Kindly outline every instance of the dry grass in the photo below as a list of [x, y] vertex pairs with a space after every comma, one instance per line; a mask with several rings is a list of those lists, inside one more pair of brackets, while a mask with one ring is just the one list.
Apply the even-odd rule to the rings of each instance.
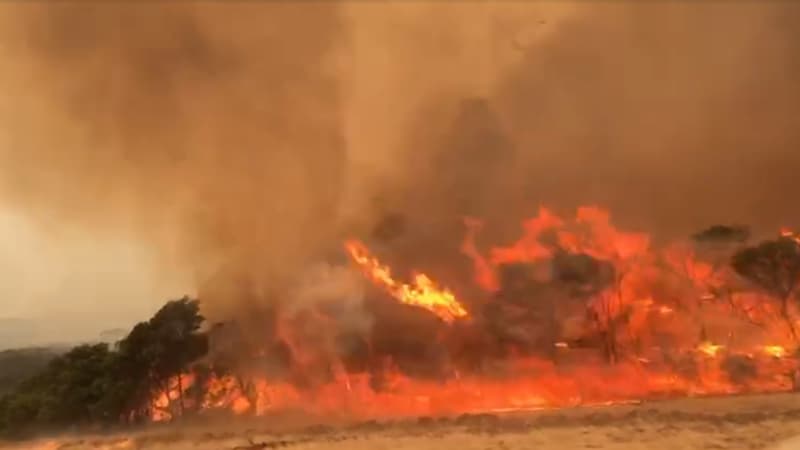
[[371, 422], [331, 428], [276, 420], [244, 421], [177, 427], [160, 427], [127, 436], [82, 436], [2, 446], [0, 448], [64, 450], [101, 449], [187, 449], [202, 450], [284, 448], [291, 450], [417, 450], [438, 449], [479, 450], [562, 450], [585, 449], [627, 450], [764, 449], [800, 450], [800, 441], [786, 441], [794, 436], [800, 436], [800, 396], [795, 394], [704, 399], [687, 399], [622, 406], [529, 413], [467, 415], [456, 418], [433, 419], [429, 418], [388, 423]]

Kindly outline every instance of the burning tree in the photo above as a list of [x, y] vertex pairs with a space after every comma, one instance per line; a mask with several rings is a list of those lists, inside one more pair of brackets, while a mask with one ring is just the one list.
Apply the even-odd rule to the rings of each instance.
[[776, 300], [779, 304], [779, 313], [787, 325], [794, 340], [798, 341], [798, 336], [792, 315], [791, 301], [796, 300], [796, 290], [800, 276], [800, 246], [794, 237], [787, 235], [775, 240], [763, 242], [755, 246], [746, 248], [739, 251], [732, 257], [732, 266], [737, 273], [760, 288]]
[[[516, 305], [524, 310], [526, 314], [501, 316], [495, 320], [494, 335], [505, 336], [515, 342], [538, 348], [540, 354], [553, 356], [558, 346], [570, 345], [599, 347], [608, 361], [613, 362], [618, 361], [618, 332], [625, 322], [627, 315], [620, 301], [620, 289], [625, 272], [618, 270], [612, 262], [583, 253], [573, 253], [557, 247], [551, 259], [537, 264], [513, 264], [501, 266], [500, 288], [495, 297], [496, 301], [489, 305], [490, 310], [501, 310], [505, 307]], [[563, 318], [582, 316], [592, 325], [590, 329], [584, 328], [577, 337]]]
[[[544, 208], [540, 209], [539, 215], [524, 222], [525, 235], [518, 241], [506, 247], [493, 248], [488, 258], [483, 257], [475, 246], [475, 235], [480, 228], [480, 222], [474, 220], [467, 223], [468, 233], [461, 250], [473, 260], [477, 284], [494, 293], [496, 304], [489, 304], [488, 311], [494, 311], [522, 309], [528, 313], [507, 314], [519, 323], [517, 336], [536, 334], [538, 343], [547, 342], [550, 349], [560, 342], [553, 342], [564, 333], [557, 317], [557, 311], [582, 310], [589, 325], [583, 331], [583, 336], [575, 339], [580, 344], [594, 345], [601, 349], [608, 361], [616, 362], [619, 358], [619, 339], [633, 308], [629, 298], [624, 298], [622, 291], [628, 276], [646, 254], [649, 243], [648, 237], [640, 233], [625, 233], [617, 231], [612, 225], [608, 214], [599, 208], [585, 207], [579, 209], [574, 220], [566, 221]], [[501, 336], [509, 334], [501, 322], [508, 321], [500, 316], [497, 328]]]
[[[340, 308], [347, 301], [327, 296], [316, 301], [295, 302], [281, 297], [274, 302], [274, 327], [272, 314], [258, 314], [255, 347], [244, 346], [233, 331], [231, 345], [219, 347], [209, 359], [230, 370], [207, 383], [203, 407], [258, 414], [298, 407], [314, 413], [429, 414], [524, 406], [549, 406], [637, 398], [668, 393], [727, 393], [754, 390], [788, 390], [787, 380], [778, 378], [797, 363], [788, 357], [782, 341], [765, 322], [763, 333], [755, 333], [720, 302], [705, 302], [711, 298], [764, 299], [751, 290], [734, 292], [736, 271], [765, 288], [770, 277], [762, 266], [774, 268], [787, 266], [783, 252], [766, 252], [766, 261], [781, 260], [781, 264], [764, 264], [763, 249], [745, 258], [753, 250], [740, 248], [750, 235], [743, 227], [715, 226], [694, 235], [691, 243], [682, 242], [679, 249], [652, 247], [647, 234], [618, 231], [601, 208], [580, 208], [573, 219], [564, 219], [545, 209], [524, 223], [524, 235], [516, 242], [481, 253], [473, 239], [481, 223], [472, 220], [462, 250], [473, 261], [475, 290], [456, 282], [452, 291], [421, 272], [404, 272], [373, 255], [365, 243], [353, 239], [344, 243], [352, 264], [371, 285], [357, 309], [369, 316], [369, 326], [346, 326]], [[787, 305], [795, 290], [793, 282], [788, 289], [771, 288]], [[706, 339], [704, 321], [714, 327], [716, 339]], [[715, 317], [702, 315], [705, 304], [713, 306]], [[277, 361], [280, 371], [256, 361]], [[748, 335], [734, 342], [731, 335]]]
[[562, 230], [558, 235], [560, 247], [576, 256], [587, 255], [593, 258], [595, 270], [587, 272], [595, 289], [588, 304], [588, 316], [601, 340], [603, 351], [608, 362], [615, 363], [620, 362], [620, 338], [623, 330], [629, 327], [631, 318], [638, 306], [637, 299], [632, 297], [625, 289], [638, 272], [647, 266], [648, 252], [650, 244], [648, 236], [642, 233], [631, 233], [618, 231], [611, 223], [609, 214], [600, 208], [590, 207], [578, 208], [575, 220], [575, 230]]
[[147, 324], [149, 334], [151, 334], [148, 345], [144, 350], [150, 357], [150, 368], [152, 381], [164, 389], [169, 389], [168, 384], [170, 380], [175, 379], [177, 384], [178, 404], [181, 415], [186, 410], [183, 395], [183, 374], [190, 364], [206, 354], [208, 347], [206, 335], [198, 332], [205, 319], [199, 312], [199, 302], [185, 297], [181, 299], [169, 302], [162, 307]]
[[[183, 376], [190, 364], [204, 355], [208, 349], [207, 336], [198, 332], [205, 319], [199, 312], [199, 303], [185, 296], [184, 298], [168, 302], [148, 321], [137, 324], [128, 336], [119, 343], [119, 350], [127, 375], [133, 379], [140, 380], [135, 397], [137, 402], [151, 394], [154, 389], [166, 394], [165, 404], [157, 406], [168, 410], [172, 408], [172, 400], [177, 400], [180, 415], [185, 411]], [[149, 415], [160, 413], [152, 411], [139, 411], [139, 414]], [[176, 392], [178, 398], [171, 398], [170, 392]], [[169, 416], [173, 416], [171, 411], [162, 411]], [[144, 408], [155, 406], [139, 404]], [[176, 384], [173, 390], [172, 382]]]
[[704, 307], [725, 308], [754, 326], [763, 327], [761, 323], [754, 319], [750, 306], [737, 301], [738, 286], [732, 282], [735, 276], [730, 265], [732, 255], [746, 243], [751, 233], [746, 227], [733, 225], [714, 225], [692, 235], [689, 245], [671, 245], [664, 254], [667, 270], [676, 275], [685, 289], [677, 306], [684, 312], [699, 322], [701, 342], [708, 339], [706, 318], [704, 312]]
[[[265, 342], [250, 338], [244, 333], [242, 325], [237, 320], [225, 323], [216, 323], [209, 333], [210, 346], [208, 357], [211, 371], [210, 375], [218, 380], [226, 380], [237, 387], [238, 392], [246, 402], [247, 410], [253, 413], [258, 402], [258, 394], [256, 388], [256, 374], [269, 376], [276, 379], [285, 378], [291, 356], [290, 349], [282, 341], [275, 339]], [[259, 310], [262, 327], [270, 331], [274, 328], [275, 316], [274, 310]], [[217, 404], [221, 399], [207, 397], [206, 402]], [[221, 392], [223, 397], [229, 393]]]

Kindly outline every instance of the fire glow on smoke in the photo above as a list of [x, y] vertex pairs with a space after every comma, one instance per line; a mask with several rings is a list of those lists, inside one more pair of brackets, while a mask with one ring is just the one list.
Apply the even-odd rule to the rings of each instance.
[[[477, 240], [482, 223], [470, 218], [461, 252], [472, 261], [471, 291], [484, 293], [467, 301], [420, 271], [404, 282], [359, 240], [346, 241], [345, 250], [354, 265], [376, 289], [373, 313], [376, 322], [354, 340], [364, 345], [334, 346], [342, 333], [323, 307], [313, 306], [295, 316], [278, 318], [276, 341], [283, 344], [285, 373], [277, 375], [251, 370], [201, 376], [188, 373], [154, 397], [150, 409], [154, 420], [166, 420], [186, 409], [260, 415], [278, 411], [298, 409], [315, 414], [366, 418], [545, 408], [623, 402], [660, 397], [784, 391], [794, 388], [796, 341], [780, 312], [780, 303], [744, 282], [727, 263], [730, 251], [718, 245], [703, 249], [685, 242], [654, 249], [647, 234], [617, 231], [604, 209], [583, 206], [572, 219], [564, 219], [544, 209], [523, 224], [523, 237], [509, 245], [480, 250]], [[269, 357], [270, 349], [260, 351], [258, 357]], [[795, 238], [786, 229], [780, 235]]]

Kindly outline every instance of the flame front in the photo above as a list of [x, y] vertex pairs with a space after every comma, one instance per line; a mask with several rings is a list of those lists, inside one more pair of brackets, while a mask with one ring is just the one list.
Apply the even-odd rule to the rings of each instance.
[[369, 249], [361, 242], [354, 240], [345, 242], [345, 247], [352, 259], [372, 281], [384, 289], [393, 297], [402, 303], [426, 309], [439, 317], [445, 322], [450, 323], [456, 319], [465, 317], [469, 314], [451, 291], [438, 287], [436, 283], [426, 275], [421, 273], [415, 274], [411, 284], [400, 283], [392, 277], [390, 268], [371, 255]]
[[[619, 403], [666, 397], [800, 390], [799, 340], [790, 329], [800, 314], [800, 302], [787, 302], [745, 280], [730, 262], [730, 254], [738, 245], [695, 245], [684, 240], [662, 245], [643, 233], [617, 230], [604, 209], [582, 206], [574, 217], [560, 217], [545, 208], [523, 223], [523, 234], [518, 240], [481, 249], [477, 237], [482, 222], [470, 218], [461, 251], [472, 263], [472, 275], [452, 280], [459, 292], [470, 292], [469, 312], [454, 294], [421, 272], [404, 281], [358, 240], [346, 241], [344, 249], [366, 278], [388, 295], [366, 295], [355, 314], [334, 295], [330, 302], [296, 302], [289, 307], [277, 300], [266, 340], [247, 347], [237, 333], [218, 369], [202, 376], [187, 374], [171, 383], [167, 392], [154, 391], [149, 410], [154, 420], [168, 420], [185, 410], [226, 410], [236, 414], [260, 415], [299, 409], [313, 414], [368, 418], [501, 411]], [[420, 314], [399, 314], [387, 297], [434, 314], [442, 320], [419, 320]], [[782, 229], [780, 239], [791, 238], [800, 244], [800, 236]], [[791, 280], [795, 294], [800, 294], [800, 280]], [[366, 326], [360, 321], [365, 310], [369, 315]], [[456, 326], [447, 325], [467, 317]]]

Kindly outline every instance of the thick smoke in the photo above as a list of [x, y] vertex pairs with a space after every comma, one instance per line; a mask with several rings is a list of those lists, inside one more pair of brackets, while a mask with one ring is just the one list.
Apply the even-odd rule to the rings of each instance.
[[0, 6], [0, 87], [6, 100], [0, 110], [0, 193], [4, 206], [50, 223], [124, 236], [159, 250], [171, 266], [196, 273], [199, 288], [219, 306], [234, 298], [261, 305], [279, 297], [309, 261], [335, 253], [344, 234], [364, 235], [387, 215], [404, 224], [387, 244], [395, 261], [430, 268], [447, 281], [465, 273], [457, 264], [463, 215], [486, 218], [485, 238], [504, 240], [518, 233], [517, 222], [542, 203], [567, 211], [584, 202], [609, 206], [622, 226], [682, 235], [720, 221], [769, 227], [800, 222], [790, 203], [795, 174], [800, 164], [800, 133], [795, 125], [800, 113], [800, 6], [789, 3], [695, 3], [431, 2], [308, 2], [87, 4], [8, 3]]
[[25, 208], [36, 216], [75, 226], [120, 233], [162, 249], [171, 260], [197, 273], [199, 282], [221, 267], [243, 279], [279, 285], [325, 243], [331, 242], [336, 227], [331, 226], [342, 190], [346, 158], [341, 112], [341, 93], [335, 73], [336, 55], [344, 33], [338, 7], [331, 3], [275, 4], [99, 4], [91, 2], [84, 4], [18, 4], [3, 6], [5, 66], [2, 81], [7, 99], [3, 113], [3, 199], [11, 208]]
[[800, 132], [791, 124], [800, 114], [800, 52], [798, 48], [800, 5], [786, 2], [707, 2], [702, 4], [683, 2], [659, 2], [651, 4], [596, 6], [592, 12], [563, 25], [558, 36], [546, 46], [527, 50], [524, 62], [509, 74], [496, 96], [497, 109], [520, 152], [536, 156], [522, 158], [517, 171], [525, 180], [523, 202], [538, 201], [566, 204], [594, 202], [608, 206], [621, 223], [661, 234], [684, 235], [709, 224], [721, 222], [745, 223], [774, 230], [779, 224], [798, 225], [800, 215], [786, 202], [800, 161]]
[[[796, 26], [800, 18], [800, 6], [783, 3], [695, 4], [660, 2], [656, 4], [580, 4], [576, 13], [559, 22], [557, 32], [544, 42], [520, 48], [521, 59], [499, 75], [483, 103], [452, 99], [449, 120], [443, 119], [434, 133], [439, 139], [418, 138], [407, 148], [422, 171], [425, 157], [436, 162], [422, 175], [412, 170], [410, 185], [423, 187], [411, 203], [423, 205], [423, 209], [452, 208], [454, 214], [468, 209], [505, 223], [510, 216], [529, 214], [533, 204], [545, 203], [568, 210], [581, 202], [608, 205], [620, 221], [652, 231], [681, 235], [715, 221], [731, 221], [770, 227], [799, 220], [785, 202], [798, 164], [800, 137], [790, 124], [797, 115], [800, 86]], [[453, 182], [446, 194], [451, 202], [426, 202], [433, 187], [447, 188], [442, 179]], [[424, 126], [447, 114], [420, 116], [418, 128], [410, 130], [407, 136], [419, 136]]]

